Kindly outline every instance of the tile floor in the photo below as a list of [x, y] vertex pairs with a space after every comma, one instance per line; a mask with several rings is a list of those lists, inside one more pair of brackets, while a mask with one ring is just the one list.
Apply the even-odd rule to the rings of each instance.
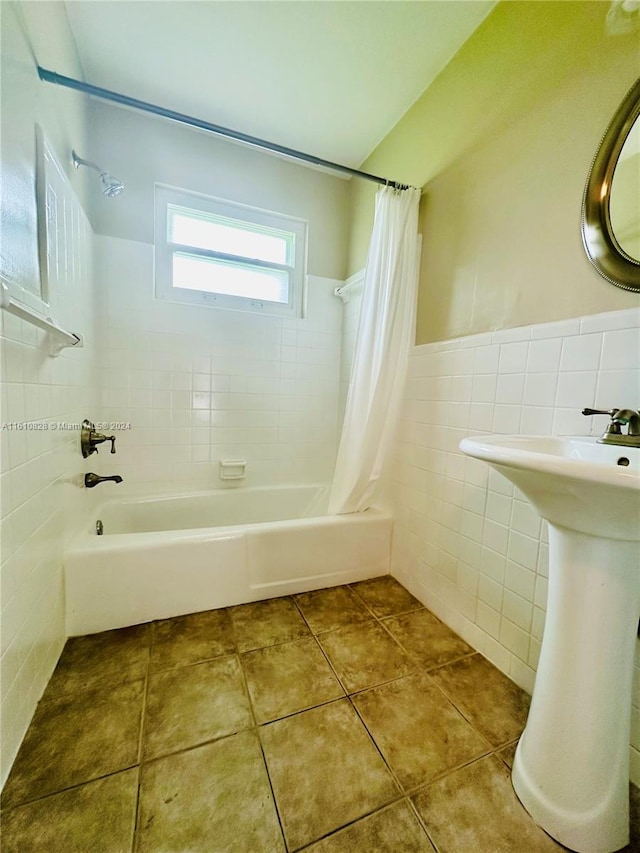
[[[197, 614], [69, 640], [29, 729], [2, 796], [2, 853], [53, 851], [64, 853], [280, 853], [303, 850], [307, 853], [529, 853], [564, 850], [531, 821], [512, 792], [508, 769], [526, 717], [529, 697], [439, 621], [389, 576], [356, 584]], [[632, 798], [635, 831], [639, 797], [635, 788]], [[628, 851], [640, 849], [636, 833]]]

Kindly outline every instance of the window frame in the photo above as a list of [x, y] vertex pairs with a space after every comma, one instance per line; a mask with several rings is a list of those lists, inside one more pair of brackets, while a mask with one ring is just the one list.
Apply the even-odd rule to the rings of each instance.
[[[155, 297], [159, 300], [177, 303], [245, 311], [264, 314], [301, 317], [302, 313], [304, 283], [306, 278], [307, 222], [284, 214], [194, 192], [155, 184]], [[221, 216], [241, 222], [287, 232], [294, 234], [294, 265], [287, 265], [170, 242], [168, 236], [168, 212], [169, 204], [199, 213]], [[283, 270], [289, 275], [289, 301], [284, 303], [173, 286], [173, 257], [175, 252], [203, 258], [209, 258], [242, 266], [249, 266], [261, 270]]]

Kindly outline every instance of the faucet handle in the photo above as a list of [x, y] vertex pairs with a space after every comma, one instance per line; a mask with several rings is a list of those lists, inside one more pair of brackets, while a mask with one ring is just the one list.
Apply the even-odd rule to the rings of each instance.
[[614, 408], [609, 410], [600, 410], [588, 408], [584, 408], [581, 413], [586, 416], [593, 415], [607, 415], [613, 419], [619, 410], [618, 408]]
[[107, 436], [106, 435], [105, 440], [111, 442], [111, 446], [110, 453], [115, 455], [116, 451], [115, 445], [116, 437], [115, 435], [110, 435], [112, 436]]

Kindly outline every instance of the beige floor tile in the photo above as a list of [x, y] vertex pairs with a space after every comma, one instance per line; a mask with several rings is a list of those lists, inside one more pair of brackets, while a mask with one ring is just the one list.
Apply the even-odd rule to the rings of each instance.
[[271, 721], [343, 696], [344, 692], [315, 639], [310, 637], [249, 652], [241, 656], [241, 663], [244, 670], [258, 724]]
[[350, 826], [304, 849], [304, 853], [433, 853], [434, 849], [411, 808], [405, 800], [392, 805], [358, 821]]
[[416, 788], [443, 773], [489, 751], [490, 747], [467, 722], [425, 674], [416, 674], [358, 694], [353, 699], [356, 708], [391, 769], [395, 772], [405, 790]]
[[361, 599], [346, 586], [341, 586], [304, 593], [295, 596], [295, 600], [311, 629], [316, 634], [351, 625], [355, 623], [371, 619], [372, 615]]
[[529, 695], [478, 653], [456, 662], [431, 671], [430, 675], [442, 688], [469, 721], [487, 738], [494, 747], [505, 745], [519, 737], [526, 723], [530, 701]]
[[4, 812], [2, 816], [2, 853], [26, 853], [40, 851], [70, 853], [130, 853], [132, 847], [136, 813], [138, 785], [138, 768], [133, 768]]
[[378, 617], [384, 617], [422, 608], [424, 606], [390, 575], [380, 577], [352, 584], [351, 588], [358, 594]]
[[289, 849], [294, 849], [310, 843], [388, 803], [398, 794], [398, 789], [383, 761], [348, 700], [344, 699], [262, 726], [259, 731], [277, 804]]
[[496, 752], [496, 754], [507, 766], [511, 770], [513, 766], [513, 762], [517, 745], [517, 741], [513, 743]]
[[143, 702], [143, 680], [100, 690], [83, 691], [75, 696], [61, 698], [55, 702], [41, 703], [28, 730], [2, 794], [3, 807], [42, 797], [132, 766], [138, 762], [140, 730]]
[[309, 629], [290, 596], [237, 606], [229, 609], [233, 621], [238, 649], [241, 653], [310, 635]]
[[440, 665], [474, 652], [473, 648], [466, 644], [462, 639], [427, 610], [423, 609], [398, 616], [384, 619], [384, 625], [405, 650], [427, 668]]
[[56, 699], [63, 695], [74, 695], [80, 690], [105, 687], [146, 677], [149, 661], [149, 649], [151, 641], [151, 625], [144, 624], [80, 637], [69, 637], [42, 700]]
[[259, 743], [255, 732], [248, 731], [146, 764], [141, 770], [140, 809], [137, 834], [136, 853], [256, 853], [284, 853], [285, 848]]
[[372, 621], [320, 635], [318, 639], [341, 680], [349, 693], [376, 685], [407, 674], [416, 668], [415, 664], [378, 622]]
[[189, 747], [251, 727], [253, 720], [240, 666], [236, 656], [232, 655], [192, 666], [175, 669], [151, 675], [149, 681], [143, 736], [143, 753], [145, 760]]
[[226, 609], [222, 609], [191, 614], [154, 623], [153, 644], [151, 650], [150, 671], [157, 671], [197, 663], [235, 652], [236, 648], [230, 616]]
[[488, 756], [454, 772], [429, 785], [413, 798], [439, 853], [468, 853], [472, 851], [486, 851], [492, 853], [548, 853], [565, 850], [536, 825], [520, 804], [512, 788], [509, 771], [503, 763], [494, 756]]

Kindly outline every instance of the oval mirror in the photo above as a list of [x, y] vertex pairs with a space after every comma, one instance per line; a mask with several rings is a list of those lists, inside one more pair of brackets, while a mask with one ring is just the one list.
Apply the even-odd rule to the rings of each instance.
[[640, 293], [640, 81], [639, 79], [624, 99], [606, 131], [592, 164], [583, 196], [582, 215], [582, 234], [584, 246], [590, 261], [604, 278], [619, 287]]

